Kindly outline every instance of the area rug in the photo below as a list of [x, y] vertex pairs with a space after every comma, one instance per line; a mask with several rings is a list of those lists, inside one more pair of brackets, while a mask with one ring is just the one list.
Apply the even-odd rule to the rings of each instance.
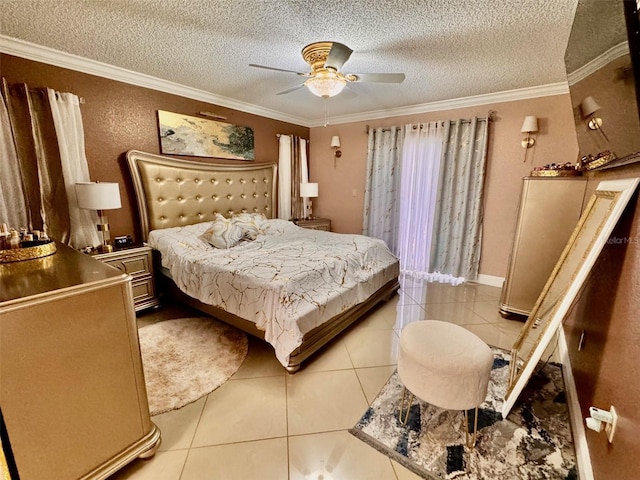
[[218, 388], [238, 370], [248, 353], [248, 340], [245, 333], [211, 318], [186, 318], [164, 321], [142, 327], [138, 330], [149, 405], [151, 416], [179, 408], [200, 398]]
[[[361, 419], [350, 432], [357, 437], [425, 479], [477, 480], [482, 479], [577, 479], [576, 459], [564, 389], [561, 366], [553, 363], [540, 364], [506, 419], [500, 414], [508, 376], [510, 355], [503, 350], [492, 348], [495, 356], [487, 398], [479, 410], [477, 445], [472, 450], [465, 446], [464, 412], [444, 410], [415, 399], [411, 407], [409, 419], [405, 427], [398, 420], [398, 408], [403, 386], [396, 370]], [[473, 417], [473, 411], [469, 411], [469, 422]]]

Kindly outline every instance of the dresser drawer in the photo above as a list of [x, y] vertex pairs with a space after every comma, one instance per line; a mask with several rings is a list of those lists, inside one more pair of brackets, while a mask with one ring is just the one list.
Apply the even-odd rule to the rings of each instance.
[[156, 297], [155, 286], [153, 274], [152, 253], [152, 249], [147, 246], [141, 246], [132, 248], [117, 250], [112, 252], [97, 254], [93, 256], [106, 264], [116, 268], [132, 277], [132, 287], [135, 310], [138, 311], [159, 305], [159, 301]]
[[116, 268], [125, 273], [135, 276], [150, 273], [150, 256], [144, 252], [142, 253], [129, 255], [121, 257], [110, 258], [106, 258], [101, 261]]

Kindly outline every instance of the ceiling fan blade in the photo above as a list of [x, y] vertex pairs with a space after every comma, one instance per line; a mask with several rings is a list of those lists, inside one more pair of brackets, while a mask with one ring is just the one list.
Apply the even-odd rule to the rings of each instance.
[[347, 62], [353, 52], [354, 51], [345, 45], [340, 43], [334, 42], [328, 55], [324, 65], [325, 68], [332, 68], [336, 70], [340, 70], [343, 65]]
[[283, 95], [299, 89], [303, 87], [304, 87], [304, 83], [302, 84], [301, 84], [291, 88], [277, 93], [276, 95]]
[[309, 73], [304, 73], [298, 72], [291, 70], [278, 68], [274, 67], [266, 66], [255, 64], [249, 64], [249, 66], [253, 67], [282, 72], [292, 73], [296, 74], [300, 76], [309, 76]]
[[[354, 82], [368, 82], [391, 83], [402, 83], [405, 78], [405, 73], [370, 73], [368, 74], [351, 74], [347, 75], [347, 79]], [[355, 77], [355, 79], [351, 80], [351, 77]]]

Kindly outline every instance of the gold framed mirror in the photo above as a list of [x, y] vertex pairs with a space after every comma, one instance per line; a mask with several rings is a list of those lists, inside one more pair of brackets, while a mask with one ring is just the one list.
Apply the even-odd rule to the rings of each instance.
[[578, 223], [519, 335], [512, 348], [510, 370], [502, 411], [503, 419], [507, 416], [564, 319], [579, 293], [595, 262], [638, 184], [639, 178], [602, 181], [587, 204]]

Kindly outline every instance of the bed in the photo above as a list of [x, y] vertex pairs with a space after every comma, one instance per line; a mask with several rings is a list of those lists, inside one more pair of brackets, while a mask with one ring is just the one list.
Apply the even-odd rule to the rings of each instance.
[[[277, 168], [275, 164], [244, 163], [236, 165], [220, 165], [173, 158], [132, 150], [126, 155], [136, 195], [142, 239], [154, 248], [158, 261], [159, 283], [169, 296], [272, 344], [278, 359], [290, 373], [296, 372], [304, 361], [379, 303], [390, 299], [398, 289], [398, 262], [381, 241], [358, 235], [346, 235], [303, 229], [287, 221], [275, 219]], [[258, 233], [249, 240], [229, 248], [215, 248], [206, 241], [213, 228], [242, 218], [251, 219]], [[349, 273], [339, 261], [357, 266]], [[302, 266], [307, 266], [310, 272], [304, 274]]]

